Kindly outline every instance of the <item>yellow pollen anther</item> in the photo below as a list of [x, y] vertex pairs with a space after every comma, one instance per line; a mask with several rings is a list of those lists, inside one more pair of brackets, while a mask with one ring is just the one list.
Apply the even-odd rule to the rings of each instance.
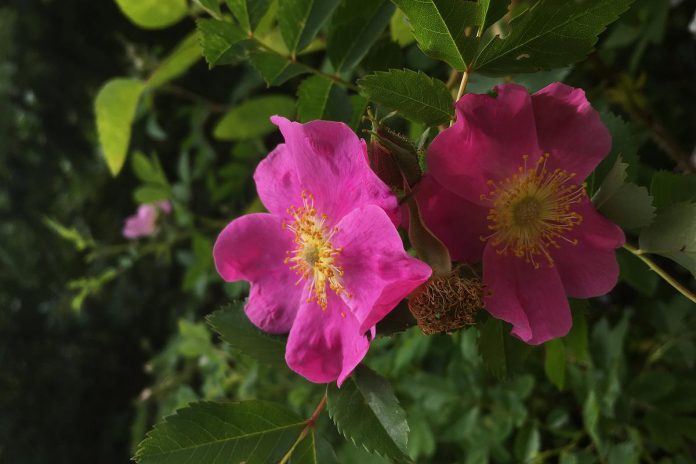
[[300, 276], [296, 284], [305, 279], [309, 281], [307, 302], [315, 301], [323, 309], [327, 309], [327, 287], [339, 296], [344, 295], [349, 298], [350, 296], [345, 290], [342, 283], [343, 269], [337, 262], [337, 257], [342, 252], [342, 248], [337, 248], [332, 245], [331, 241], [338, 228], [327, 226], [328, 215], [324, 214], [318, 214], [314, 206], [314, 200], [311, 194], [303, 191], [301, 195], [303, 204], [301, 207], [292, 207], [287, 210], [294, 220], [290, 223], [283, 223], [283, 229], [289, 230], [295, 234], [294, 242], [295, 248], [287, 252], [289, 256], [283, 261]]
[[506, 255], [509, 251], [538, 268], [536, 257], [543, 256], [551, 267], [554, 263], [549, 248], [560, 248], [560, 240], [573, 245], [577, 244], [577, 240], [568, 238], [567, 234], [582, 222], [582, 216], [573, 210], [572, 205], [580, 202], [585, 194], [584, 186], [571, 183], [576, 174], [560, 169], [549, 170], [546, 165], [550, 154], [544, 154], [532, 169], [527, 166], [528, 156], [524, 154], [522, 166], [511, 176], [500, 182], [488, 181], [491, 191], [480, 198], [490, 201], [491, 208], [487, 217], [491, 234], [481, 240], [490, 240], [499, 254]]

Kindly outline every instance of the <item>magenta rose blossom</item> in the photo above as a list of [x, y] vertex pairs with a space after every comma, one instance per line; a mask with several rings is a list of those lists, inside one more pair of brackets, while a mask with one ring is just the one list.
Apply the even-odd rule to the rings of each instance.
[[430, 276], [431, 268], [407, 254], [393, 223], [397, 220], [397, 200], [390, 190], [369, 168], [365, 144], [344, 123], [316, 121], [301, 125], [276, 116], [271, 119], [280, 129], [285, 139], [259, 165], [254, 176], [259, 196], [269, 213], [250, 214], [232, 221], [221, 233], [214, 246], [214, 257], [217, 270], [226, 281], [246, 280], [252, 284], [245, 310], [250, 320], [262, 330], [273, 333], [289, 333], [286, 351], [286, 362], [291, 369], [313, 382], [322, 383], [338, 380], [339, 386], [364, 357], [369, 347], [368, 331], [373, 337], [375, 324], [391, 311], [401, 300]]
[[495, 96], [466, 94], [456, 103], [457, 121], [437, 136], [428, 150], [429, 174], [417, 197], [425, 221], [449, 248], [453, 259], [476, 263], [483, 255], [483, 281], [487, 291], [485, 306], [492, 315], [513, 324], [512, 333], [527, 343], [537, 344], [566, 334], [573, 325], [567, 297], [586, 298], [605, 294], [615, 286], [619, 271], [614, 251], [625, 241], [622, 230], [596, 212], [586, 194], [583, 182], [611, 149], [610, 134], [588, 102], [583, 91], [556, 82], [530, 96], [524, 87], [512, 84], [497, 86]]
[[130, 239], [135, 239], [153, 235], [157, 230], [157, 220], [161, 213], [171, 214], [171, 204], [167, 201], [161, 201], [159, 202], [140, 205], [135, 215], [126, 218], [122, 232], [124, 237]]

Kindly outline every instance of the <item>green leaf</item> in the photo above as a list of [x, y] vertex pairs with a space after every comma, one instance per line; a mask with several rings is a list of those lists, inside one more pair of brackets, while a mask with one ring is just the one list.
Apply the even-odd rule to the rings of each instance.
[[134, 198], [137, 203], [142, 204], [151, 203], [168, 199], [170, 196], [170, 192], [168, 188], [160, 186], [152, 185], [148, 185], [137, 188], [133, 193]]
[[689, 202], [687, 203], [679, 203], [660, 211], [652, 225], [641, 232], [639, 239], [641, 251], [658, 254], [674, 261], [685, 267], [696, 277], [696, 203]]
[[150, 431], [145, 439], [138, 447], [135, 459], [140, 464], [181, 464], [219, 462], [258, 464], [277, 462], [286, 453], [307, 423], [281, 406], [265, 401], [253, 400], [244, 402], [228, 403], [198, 402], [179, 410], [173, 415], [167, 417]]
[[285, 366], [285, 337], [273, 335], [263, 332], [251, 323], [244, 312], [242, 303], [233, 303], [215, 312], [207, 317], [207, 322], [221, 337], [227, 343], [232, 347], [237, 349], [263, 363], [276, 366]]
[[421, 72], [405, 69], [403, 70], [391, 70], [387, 72], [378, 72], [360, 79], [358, 83], [362, 95], [374, 102], [396, 110], [405, 118], [431, 126], [435, 126], [449, 122], [454, 115], [453, 99], [445, 84], [441, 81], [430, 77]]
[[659, 171], [652, 176], [651, 193], [654, 199], [654, 204], [656, 208], [663, 209], [676, 203], [692, 201], [696, 201], [696, 175], [692, 174], [680, 174], [664, 171]]
[[180, 76], [201, 58], [201, 48], [199, 44], [198, 35], [194, 33], [188, 36], [164, 59], [150, 76], [146, 83], [149, 88], [155, 88], [164, 84]]
[[527, 424], [522, 428], [520, 429], [515, 438], [514, 445], [514, 453], [519, 463], [527, 463], [534, 462], [534, 458], [538, 455], [540, 448], [541, 441], [540, 437], [540, 433], [537, 426], [532, 424]]
[[164, 186], [168, 185], [167, 179], [157, 158], [153, 154], [152, 159], [148, 159], [148, 157], [141, 152], [137, 151], [132, 155], [132, 165], [134, 173], [138, 179], [146, 183], [163, 185]]
[[620, 278], [635, 290], [647, 296], [654, 296], [659, 285], [660, 277], [648, 267], [635, 255], [624, 249], [621, 248], [616, 250], [616, 255], [620, 270]]
[[643, 145], [646, 140], [646, 135], [644, 131], [619, 116], [607, 111], [600, 113], [600, 117], [611, 133], [612, 139], [612, 146], [609, 154], [599, 165], [589, 179], [590, 185], [588, 190], [593, 193], [597, 190], [600, 184], [615, 165], [619, 157], [628, 165], [626, 172], [626, 179], [631, 180], [636, 176], [631, 167], [639, 165], [638, 150]]
[[188, 7], [187, 0], [116, 0], [116, 2], [123, 13], [133, 22], [141, 28], [150, 29], [161, 29], [175, 24], [186, 16], [188, 12]]
[[307, 47], [317, 34], [322, 26], [338, 5], [340, 0], [279, 0], [278, 19], [280, 31], [286, 46], [293, 56]]
[[330, 444], [320, 436], [315, 433], [314, 428], [304, 440], [302, 440], [292, 454], [289, 464], [338, 464], [338, 460], [334, 451]]
[[210, 68], [217, 65], [232, 64], [240, 60], [243, 55], [244, 50], [241, 42], [247, 38], [246, 34], [237, 26], [230, 22], [212, 19], [198, 19], [197, 26], [203, 55], [208, 63]]
[[220, 6], [218, 0], [196, 0], [194, 1], [206, 10], [217, 19], [221, 18], [221, 13]]
[[327, 54], [337, 72], [344, 72], [352, 70], [365, 56], [375, 42], [386, 28], [394, 11], [394, 6], [387, 0], [344, 0], [335, 13], [329, 26], [327, 42]]
[[356, 94], [349, 97], [351, 101], [352, 111], [351, 119], [349, 125], [356, 133], [362, 121], [362, 118], [367, 108], [368, 102], [366, 98], [361, 95]]
[[291, 117], [295, 114], [295, 101], [291, 98], [284, 95], [267, 95], [249, 99], [237, 106], [227, 113], [223, 117], [216, 125], [213, 132], [215, 139], [231, 141], [247, 139], [265, 135], [273, 131], [276, 127], [269, 121], [272, 115]]
[[409, 461], [406, 448], [409, 429], [404, 411], [399, 404], [387, 380], [368, 368], [361, 365], [354, 372], [351, 378], [347, 380], [340, 389], [332, 384], [327, 387], [327, 402], [329, 414], [341, 434], [358, 446], [362, 446], [369, 451], [389, 457], [400, 462]]
[[413, 33], [421, 49], [430, 57], [444, 61], [457, 70], [463, 71], [467, 66], [477, 47], [476, 28], [484, 23], [487, 1], [476, 2], [461, 0], [393, 0], [408, 18], [413, 29]]
[[571, 300], [570, 304], [572, 312], [573, 322], [571, 330], [563, 339], [565, 348], [568, 355], [577, 362], [586, 363], [589, 361], [589, 351], [588, 326], [586, 314], [589, 308], [587, 300]]
[[117, 78], [109, 81], [100, 89], [95, 100], [96, 123], [100, 145], [111, 173], [115, 176], [119, 173], [125, 161], [130, 141], [131, 126], [134, 119], [139, 99], [145, 86], [142, 81], [135, 79]]
[[307, 68], [286, 58], [275, 53], [259, 51], [253, 52], [250, 56], [250, 61], [252, 65], [262, 77], [269, 87], [281, 85], [289, 79], [298, 75], [308, 72]]
[[479, 349], [484, 364], [489, 371], [496, 377], [500, 379], [506, 378], [520, 370], [525, 359], [531, 350], [530, 346], [514, 338], [506, 333], [502, 321], [490, 317], [484, 324], [480, 326]]
[[627, 165], [619, 156], [613, 168], [608, 172], [599, 188], [593, 197], [592, 201], [601, 214], [624, 229], [632, 230], [646, 227], [653, 221], [655, 208], [652, 204], [652, 198], [645, 187], [625, 182]]
[[351, 118], [351, 102], [344, 89], [340, 87], [333, 81], [327, 78], [320, 76], [313, 76], [304, 80], [298, 88], [298, 102], [297, 115], [299, 121], [304, 122], [320, 119], [348, 122]]
[[600, 406], [594, 390], [590, 390], [585, 400], [582, 413], [583, 419], [584, 427], [590, 437], [600, 451], [602, 448], [602, 443], [600, 437], [598, 424], [600, 415]]
[[266, 13], [272, 1], [273, 0], [226, 0], [226, 1], [228, 7], [242, 27], [247, 32], [253, 32], [256, 28], [263, 17]]
[[415, 38], [409, 22], [402, 10], [397, 9], [392, 16], [390, 20], [390, 36], [393, 41], [399, 44], [399, 46], [404, 47], [415, 41]]
[[491, 30], [485, 34], [473, 64], [474, 69], [480, 72], [494, 74], [503, 74], [538, 71], [538, 70], [562, 67], [581, 60], [592, 51], [600, 33], [622, 13], [628, 9], [633, 0], [540, 0], [530, 8], [513, 18], [510, 23], [511, 32], [502, 38], [499, 33]]
[[544, 369], [547, 377], [559, 390], [563, 390], [565, 385], [566, 369], [566, 354], [565, 345], [563, 339], [554, 339], [544, 344], [545, 348], [545, 358]]

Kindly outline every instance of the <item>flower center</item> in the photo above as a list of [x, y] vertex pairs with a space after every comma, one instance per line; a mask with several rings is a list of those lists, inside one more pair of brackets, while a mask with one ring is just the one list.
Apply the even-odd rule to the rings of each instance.
[[295, 235], [294, 241], [295, 247], [287, 252], [289, 256], [283, 261], [300, 276], [296, 284], [306, 279], [309, 283], [307, 302], [316, 301], [321, 308], [325, 310], [327, 306], [327, 286], [339, 296], [343, 294], [349, 297], [342, 284], [343, 271], [341, 266], [337, 264], [337, 257], [343, 249], [332, 246], [331, 240], [338, 229], [337, 227], [329, 228], [326, 224], [328, 217], [324, 214], [319, 214], [314, 206], [313, 196], [309, 193], [302, 192], [303, 205], [299, 207], [292, 206], [287, 210], [294, 220], [290, 223], [283, 223], [283, 228], [292, 231]]
[[576, 175], [561, 169], [548, 170], [546, 166], [550, 154], [544, 154], [532, 169], [527, 166], [527, 155], [523, 157], [523, 164], [515, 174], [498, 183], [489, 180], [490, 192], [481, 196], [481, 200], [489, 200], [492, 204], [488, 217], [491, 234], [481, 240], [490, 240], [499, 253], [504, 255], [510, 252], [539, 268], [536, 257], [543, 256], [551, 267], [554, 263], [549, 248], [559, 248], [561, 240], [574, 245], [578, 243], [576, 239], [568, 239], [567, 234], [582, 222], [582, 216], [572, 209], [572, 205], [580, 202], [585, 194], [584, 185], [577, 185], [571, 181]]

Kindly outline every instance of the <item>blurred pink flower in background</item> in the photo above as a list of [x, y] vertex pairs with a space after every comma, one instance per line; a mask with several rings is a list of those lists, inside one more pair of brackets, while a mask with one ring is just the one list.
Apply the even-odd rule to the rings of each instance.
[[134, 239], [153, 235], [157, 230], [157, 221], [161, 213], [170, 214], [172, 210], [171, 204], [167, 200], [154, 203], [144, 204], [139, 206], [136, 214], [132, 215], [125, 219], [124, 226], [121, 232], [125, 238]]

